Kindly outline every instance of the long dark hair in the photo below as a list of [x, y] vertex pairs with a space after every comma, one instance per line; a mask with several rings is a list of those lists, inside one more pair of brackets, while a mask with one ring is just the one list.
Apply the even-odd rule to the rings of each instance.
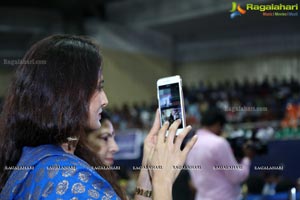
[[[79, 137], [85, 135], [85, 130], [88, 117], [89, 106], [89, 102], [97, 87], [97, 83], [101, 73], [101, 68], [102, 60], [99, 48], [93, 41], [87, 38], [83, 37], [67, 35], [54, 35], [40, 41], [35, 44], [28, 50], [23, 59], [24, 62], [18, 66], [3, 107], [0, 122], [0, 192], [7, 181], [10, 174], [10, 170], [4, 170], [6, 166], [15, 166], [20, 158], [23, 146], [38, 146], [44, 144], [61, 144], [67, 142], [68, 137]], [[93, 153], [87, 161], [92, 160]], [[110, 182], [113, 185], [117, 183]]]

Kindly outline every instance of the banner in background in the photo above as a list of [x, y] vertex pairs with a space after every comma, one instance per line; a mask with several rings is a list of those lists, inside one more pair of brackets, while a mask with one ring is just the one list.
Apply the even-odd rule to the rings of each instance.
[[114, 156], [115, 159], [118, 160], [126, 160], [137, 159], [140, 157], [141, 151], [141, 146], [143, 142], [143, 134], [140, 130], [136, 129], [130, 129], [132, 130], [120, 131], [118, 132], [115, 137], [116, 143], [118, 144], [119, 148], [119, 152], [117, 152]]

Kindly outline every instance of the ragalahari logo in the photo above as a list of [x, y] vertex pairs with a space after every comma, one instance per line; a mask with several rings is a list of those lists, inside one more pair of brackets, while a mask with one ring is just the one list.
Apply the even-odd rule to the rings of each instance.
[[244, 15], [246, 12], [246, 10], [242, 8], [241, 8], [240, 4], [235, 3], [237, 2], [232, 2], [232, 9], [229, 11], [231, 12], [230, 17], [232, 19], [238, 16]]

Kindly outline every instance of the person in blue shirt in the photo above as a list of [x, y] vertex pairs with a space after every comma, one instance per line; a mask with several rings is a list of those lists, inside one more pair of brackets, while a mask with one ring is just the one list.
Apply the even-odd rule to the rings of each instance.
[[[95, 153], [87, 148], [82, 138], [86, 137], [86, 133], [100, 128], [100, 120], [102, 111], [109, 103], [103, 88], [104, 82], [102, 71], [102, 59], [98, 45], [89, 38], [69, 35], [55, 35], [46, 38], [34, 44], [26, 53], [17, 69], [4, 104], [0, 122], [0, 199], [115, 199], [128, 199], [115, 180], [110, 177], [109, 172], [103, 173], [93, 168], [98, 162]], [[178, 175], [179, 170], [170, 170], [175, 165], [183, 165], [189, 151], [195, 143], [196, 138], [192, 139], [181, 152], [180, 147], [182, 141], [192, 127], [188, 127], [174, 140], [176, 131], [180, 123], [179, 119], [169, 127], [167, 122], [160, 128], [158, 111], [153, 126], [144, 142], [143, 166], [160, 166], [160, 170], [142, 168], [138, 182], [138, 186], [135, 199], [153, 198], [155, 200], [172, 200], [172, 185]], [[169, 128], [169, 137], [165, 140], [165, 132]]]

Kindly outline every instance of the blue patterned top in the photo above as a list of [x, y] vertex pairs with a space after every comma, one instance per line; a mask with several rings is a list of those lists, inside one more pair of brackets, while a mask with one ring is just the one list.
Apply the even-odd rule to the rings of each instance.
[[48, 199], [55, 200], [66, 199], [70, 200], [83, 199], [120, 200], [109, 183], [103, 178], [84, 161], [74, 155], [64, 152], [60, 146], [52, 145], [42, 145], [37, 147], [24, 147], [22, 155], [16, 167], [7, 167], [6, 170], [13, 170], [0, 195], [0, 200], [7, 200]]

